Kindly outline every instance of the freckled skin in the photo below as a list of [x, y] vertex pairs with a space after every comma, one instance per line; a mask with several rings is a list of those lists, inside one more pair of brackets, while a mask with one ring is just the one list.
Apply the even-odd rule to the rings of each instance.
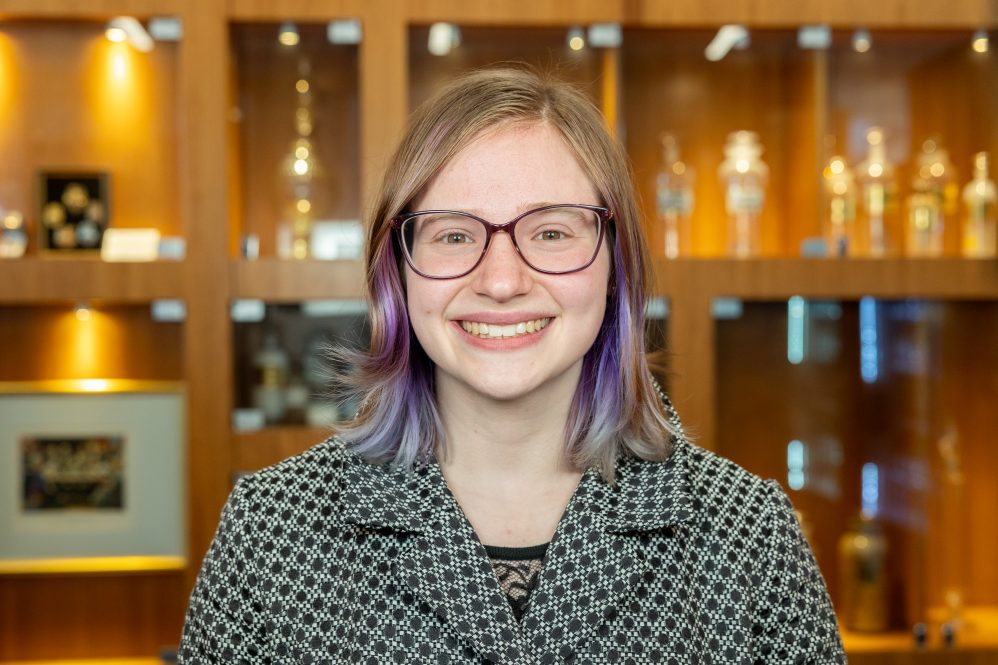
[[[595, 263], [577, 273], [550, 276], [534, 271], [520, 259], [507, 234], [496, 234], [483, 262], [470, 274], [453, 280], [429, 280], [406, 269], [409, 316], [417, 338], [437, 368], [437, 381], [449, 383], [447, 387], [502, 401], [526, 397], [557, 385], [575, 390], [583, 356], [595, 340], [604, 316], [610, 261], [605, 239]], [[468, 211], [495, 223], [503, 223], [536, 206], [553, 203], [601, 204], [593, 186], [558, 131], [544, 124], [510, 127], [486, 133], [464, 148], [435, 176], [413, 206], [413, 210], [452, 209]], [[470, 345], [455, 320], [471, 312], [537, 312], [553, 318], [535, 344], [511, 350], [486, 350]]]

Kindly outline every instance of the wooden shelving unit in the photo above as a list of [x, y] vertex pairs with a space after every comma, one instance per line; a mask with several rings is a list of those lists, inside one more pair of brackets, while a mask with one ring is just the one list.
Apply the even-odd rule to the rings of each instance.
[[[278, 304], [317, 299], [356, 299], [365, 296], [361, 263], [276, 260], [269, 244], [276, 202], [264, 195], [257, 172], [278, 148], [251, 136], [282, 121], [240, 66], [264, 67], [254, 36], [288, 19], [318, 28], [331, 19], [356, 18], [363, 24], [363, 39], [357, 48], [327, 52], [338, 60], [317, 76], [338, 96], [336, 113], [323, 121], [348, 123], [350, 136], [332, 133], [325, 158], [346, 192], [330, 203], [329, 215], [361, 218], [412, 105], [461, 68], [516, 56], [516, 44], [501, 46], [502, 39], [518, 28], [549, 36], [570, 26], [612, 21], [624, 25], [624, 45], [576, 62], [570, 74], [586, 86], [630, 151], [643, 200], [653, 201], [648, 177], [656, 165], [655, 137], [665, 124], [676, 123], [701, 138], [702, 220], [696, 258], [656, 262], [656, 294], [668, 300], [673, 400], [704, 446], [712, 447], [719, 434], [717, 325], [711, 308], [717, 297], [757, 302], [786, 300], [789, 296], [847, 301], [865, 298], [998, 302], [998, 262], [990, 260], [888, 258], [883, 260], [794, 258], [801, 239], [815, 235], [820, 211], [816, 169], [822, 157], [822, 126], [842, 134], [835, 117], [821, 125], [823, 110], [852, 73], [819, 55], [791, 50], [785, 43], [799, 25], [825, 23], [837, 29], [903, 30], [930, 40], [943, 31], [969, 32], [998, 25], [998, 7], [988, 0], [803, 3], [791, 0], [680, 4], [655, 0], [512, 0], [495, 4], [462, 0], [169, 0], [8, 0], [0, 10], [0, 58], [11, 57], [9, 33], [36, 45], [49, 36], [66, 52], [99, 39], [99, 23], [115, 15], [180, 17], [184, 28], [183, 41], [160, 48], [148, 80], [168, 94], [159, 100], [169, 126], [143, 129], [156, 147], [123, 205], [137, 219], [146, 198], [156, 210], [148, 224], [185, 238], [188, 253], [182, 261], [115, 265], [88, 258], [49, 258], [33, 252], [21, 260], [0, 261], [0, 327], [5, 308], [18, 308], [16, 332], [41, 330], [54, 308], [84, 300], [133, 309], [157, 299], [181, 299], [187, 305], [182, 334], [153, 332], [135, 316], [124, 324], [159, 359], [133, 371], [186, 383], [188, 399], [188, 518], [191, 567], [181, 573], [0, 578], [0, 661], [64, 658], [150, 657], [178, 638], [184, 606], [235, 472], [262, 468], [324, 439], [327, 433], [317, 428], [275, 427], [252, 433], [233, 433], [229, 419], [235, 401], [234, 340], [228, 307], [238, 298]], [[722, 218], [710, 158], [731, 124], [755, 121], [763, 123], [774, 170], [772, 206], [763, 231], [767, 258], [738, 260], [719, 257]], [[766, 32], [758, 42], [765, 55], [750, 79], [757, 94], [719, 108], [669, 108], [667, 101], [690, 81], [722, 85], [738, 80], [739, 70], [711, 70], [682, 40], [735, 21]], [[0, 127], [0, 174], [17, 183], [14, 195], [0, 187], [0, 194], [30, 214], [32, 170], [67, 153], [74, 164], [103, 158], [82, 141], [68, 152], [46, 143], [43, 131], [13, 139]], [[948, 653], [915, 653], [904, 634], [848, 641], [855, 662], [984, 663], [998, 652], [998, 641]], [[967, 99], [980, 102], [978, 111], [960, 116], [964, 124], [986, 122], [986, 147], [998, 155], [998, 68], [992, 55], [991, 91], [953, 84], [962, 109]], [[468, 27], [463, 66], [432, 60], [416, 41], [438, 19]], [[18, 62], [20, 87], [6, 97], [0, 81], [0, 123], [16, 96], [41, 95], [32, 62]], [[237, 259], [241, 233], [267, 235], [260, 260]], [[927, 105], [918, 129], [945, 115], [944, 100]], [[17, 342], [20, 354], [43, 354], [42, 342], [23, 334]], [[959, 151], [971, 152], [965, 127], [948, 128]], [[241, 92], [256, 100], [256, 111], [237, 119]], [[919, 79], [930, 89], [945, 77], [933, 69]], [[40, 597], [65, 599], [57, 613], [42, 607]], [[667, 52], [682, 66], [672, 71], [656, 54]], [[42, 145], [41, 156], [24, 161], [32, 141]], [[15, 374], [30, 366], [20, 361], [0, 369]], [[85, 76], [85, 64], [76, 63], [73, 75]], [[781, 143], [783, 131], [802, 141]], [[23, 308], [39, 307], [34, 321]], [[987, 592], [998, 605], [998, 587]], [[996, 505], [980, 509], [994, 517]]]
[[185, 268], [184, 262], [108, 263], [95, 259], [29, 258], [0, 262], [0, 304], [21, 304], [69, 302], [83, 300], [100, 300], [118, 303], [146, 303], [156, 299], [177, 299], [187, 295], [184, 284]]

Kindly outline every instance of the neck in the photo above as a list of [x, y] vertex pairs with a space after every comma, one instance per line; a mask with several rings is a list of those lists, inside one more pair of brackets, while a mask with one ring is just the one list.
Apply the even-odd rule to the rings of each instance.
[[578, 480], [582, 471], [574, 469], [564, 454], [565, 429], [581, 368], [581, 362], [574, 370], [566, 372], [528, 394], [511, 400], [497, 400], [471, 389], [438, 371], [436, 386], [438, 406], [447, 441], [445, 455], [437, 454], [441, 468], [448, 480], [481, 488], [548, 487]]

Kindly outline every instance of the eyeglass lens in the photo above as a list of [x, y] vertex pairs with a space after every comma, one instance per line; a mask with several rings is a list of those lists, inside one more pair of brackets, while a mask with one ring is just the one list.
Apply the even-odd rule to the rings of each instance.
[[[600, 235], [600, 216], [596, 211], [579, 207], [559, 207], [535, 211], [518, 220], [514, 229], [515, 243], [525, 261], [533, 268], [548, 272], [569, 272], [580, 269], [591, 261], [596, 251]], [[475, 218], [456, 212], [431, 212], [410, 217], [402, 225], [402, 240], [415, 269], [424, 274], [435, 277], [445, 277], [461, 275], [472, 269], [479, 260], [486, 248], [487, 233], [486, 226]]]

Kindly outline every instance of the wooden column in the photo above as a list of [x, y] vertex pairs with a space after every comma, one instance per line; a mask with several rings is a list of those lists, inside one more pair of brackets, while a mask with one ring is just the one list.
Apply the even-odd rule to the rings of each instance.
[[224, 3], [189, 0], [184, 16], [184, 39], [179, 70], [181, 187], [187, 247], [186, 272], [187, 314], [183, 362], [188, 388], [188, 500], [190, 564], [183, 593], [188, 593], [218, 521], [219, 514], [231, 486], [232, 457], [229, 427], [232, 397], [232, 343], [228, 309], [229, 279], [227, 229], [228, 153], [226, 115], [227, 106], [228, 36]]

